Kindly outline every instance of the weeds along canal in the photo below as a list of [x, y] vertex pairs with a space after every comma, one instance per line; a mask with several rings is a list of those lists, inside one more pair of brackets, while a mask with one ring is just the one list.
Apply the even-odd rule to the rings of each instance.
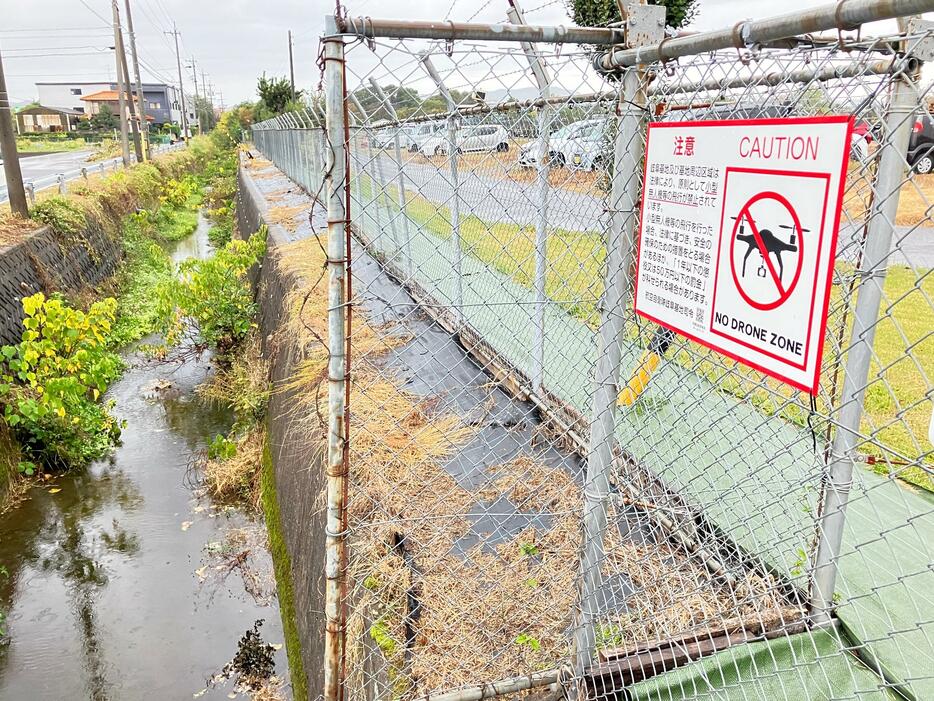
[[[19, 700], [218, 699], [250, 697], [234, 689], [233, 682], [214, 678], [235, 655], [240, 638], [262, 618], [261, 637], [275, 647], [276, 675], [287, 679], [288, 672], [273, 575], [263, 523], [239, 508], [216, 504], [203, 494], [193, 460], [213, 437], [227, 432], [233, 419], [228, 412], [206, 404], [194, 390], [213, 371], [207, 354], [175, 363], [151, 362], [131, 348], [123, 353], [129, 369], [108, 391], [116, 415], [126, 420], [121, 444], [108, 460], [45, 480], [30, 490], [21, 504], [0, 516], [0, 562], [8, 576], [0, 575], [0, 606], [7, 612], [6, 631], [0, 650], [0, 699]], [[169, 250], [174, 261], [210, 255], [207, 220], [200, 216], [198, 230]]]

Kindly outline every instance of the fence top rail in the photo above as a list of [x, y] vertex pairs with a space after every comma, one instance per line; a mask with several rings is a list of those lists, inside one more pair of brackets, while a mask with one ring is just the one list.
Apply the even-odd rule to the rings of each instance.
[[492, 41], [593, 44], [599, 45], [624, 43], [625, 33], [622, 28], [598, 28], [567, 26], [539, 26], [498, 23], [491, 24], [432, 21], [414, 21], [358, 17], [354, 18], [334, 18], [338, 32], [370, 39], [376, 38]]
[[637, 48], [613, 49], [594, 57], [594, 66], [599, 70], [608, 71], [713, 51], [732, 48], [741, 49], [807, 34], [833, 30], [853, 30], [868, 22], [892, 19], [934, 11], [934, 0], [840, 0], [809, 9], [758, 20], [741, 21], [730, 27], [707, 32], [667, 38], [658, 43]]

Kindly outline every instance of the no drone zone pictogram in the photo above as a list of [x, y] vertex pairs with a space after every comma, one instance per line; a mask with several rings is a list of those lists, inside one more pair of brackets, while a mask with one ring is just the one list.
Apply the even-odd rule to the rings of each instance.
[[[635, 299], [635, 312], [733, 359], [812, 394], [817, 392], [849, 147], [852, 118], [834, 117], [651, 123], [646, 145], [645, 186], [641, 212]], [[690, 153], [678, 144], [691, 143]]]
[[[790, 202], [780, 193], [768, 191], [756, 194], [744, 204], [738, 215], [731, 217], [735, 222], [732, 233], [731, 273], [739, 294], [754, 308], [762, 310], [776, 309], [789, 299], [800, 278], [802, 269], [804, 240], [802, 235], [811, 231], [802, 227], [799, 217]], [[757, 218], [753, 212], [763, 209], [763, 204], [772, 202], [777, 203], [787, 212], [787, 219], [790, 223], [770, 224], [771, 228], [766, 228], [763, 217]], [[747, 280], [748, 264], [753, 253], [758, 253], [758, 266], [754, 275], [766, 283], [753, 286]], [[772, 229], [790, 230], [790, 236], [784, 237]]]

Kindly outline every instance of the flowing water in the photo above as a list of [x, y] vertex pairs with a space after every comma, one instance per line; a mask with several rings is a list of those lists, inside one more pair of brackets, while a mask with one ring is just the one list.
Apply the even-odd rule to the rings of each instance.
[[[9, 576], [0, 575], [0, 609], [7, 611], [6, 636], [0, 646], [0, 699], [14, 701], [235, 698], [232, 681], [206, 685], [235, 654], [239, 638], [259, 619], [266, 620], [260, 632], [274, 646], [284, 643], [263, 527], [241, 510], [214, 504], [197, 489], [198, 474], [189, 467], [192, 457], [216, 434], [226, 432], [232, 419], [226, 412], [206, 405], [195, 396], [194, 389], [210, 372], [209, 358], [190, 359], [180, 364], [149, 363], [132, 351], [124, 354], [130, 368], [108, 393], [117, 415], [127, 421], [122, 443], [109, 460], [43, 482], [29, 491], [24, 502], [0, 517], [0, 563]], [[197, 232], [174, 248], [173, 259], [208, 255], [207, 223], [201, 219]], [[277, 675], [288, 678], [284, 646], [275, 653]]]

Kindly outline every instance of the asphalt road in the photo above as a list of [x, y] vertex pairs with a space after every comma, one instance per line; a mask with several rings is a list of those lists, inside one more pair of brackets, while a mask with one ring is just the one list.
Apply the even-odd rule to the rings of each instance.
[[[486, 222], [502, 222], [523, 226], [535, 226], [541, 209], [534, 183], [520, 183], [507, 179], [480, 174], [475, 171], [460, 171], [457, 176], [461, 218], [472, 215]], [[550, 226], [575, 231], [602, 231], [606, 225], [605, 201], [601, 198], [553, 187], [549, 192], [547, 217]], [[413, 195], [419, 195], [439, 205], [451, 207], [454, 192], [450, 168], [433, 163], [410, 161], [405, 164], [406, 190]], [[893, 235], [890, 265], [910, 265], [916, 268], [934, 268], [934, 227], [912, 227], [896, 226]], [[837, 255], [838, 259], [852, 262], [863, 234], [861, 227], [843, 224], [840, 231]], [[377, 165], [381, 170], [381, 180], [396, 184], [396, 162], [382, 151], [379, 156], [366, 164], [366, 172], [371, 178], [377, 174]]]
[[[91, 155], [92, 151], [74, 151], [27, 157], [21, 157], [20, 163], [25, 183], [47, 177], [53, 177], [61, 173], [79, 168], [86, 164], [86, 159]], [[5, 192], [5, 175], [0, 168], [0, 186]]]

